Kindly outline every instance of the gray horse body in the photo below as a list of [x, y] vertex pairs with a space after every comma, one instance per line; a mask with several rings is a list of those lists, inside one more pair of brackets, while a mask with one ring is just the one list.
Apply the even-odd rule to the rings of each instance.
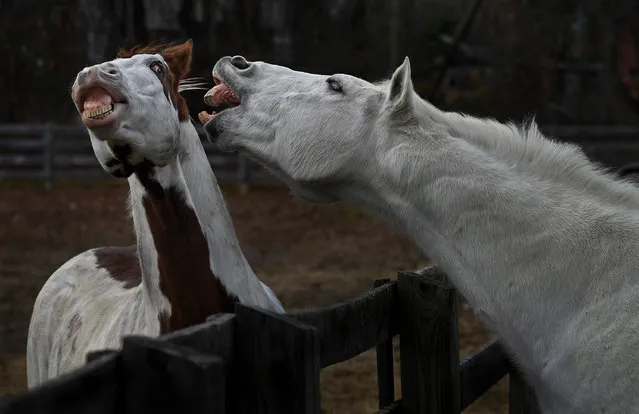
[[639, 411], [639, 393], [634, 392], [639, 377], [636, 357], [639, 347], [639, 210], [639, 193], [631, 184], [613, 178], [588, 161], [580, 149], [548, 140], [532, 125], [525, 128], [439, 111], [413, 92], [408, 59], [397, 69], [389, 83], [374, 84], [343, 74], [327, 76], [297, 72], [287, 68], [237, 57], [220, 59], [213, 74], [238, 95], [241, 105], [220, 112], [205, 123], [205, 131], [224, 149], [242, 151], [270, 168], [302, 198], [315, 202], [343, 201], [389, 221], [413, 240], [434, 263], [441, 266], [474, 309], [499, 336], [536, 391], [543, 413], [627, 413]]

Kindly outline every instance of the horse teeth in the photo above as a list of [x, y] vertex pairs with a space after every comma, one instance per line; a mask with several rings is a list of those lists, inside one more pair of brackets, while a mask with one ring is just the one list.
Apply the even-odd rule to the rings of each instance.
[[210, 120], [216, 113], [214, 110], [210, 115], [207, 111], [200, 111], [202, 112], [198, 113], [198, 117], [200, 121], [201, 124], [204, 124]]
[[106, 104], [92, 110], [85, 110], [84, 112], [84, 116], [88, 118], [95, 119], [102, 119], [108, 114], [112, 112], [114, 108], [114, 104]]

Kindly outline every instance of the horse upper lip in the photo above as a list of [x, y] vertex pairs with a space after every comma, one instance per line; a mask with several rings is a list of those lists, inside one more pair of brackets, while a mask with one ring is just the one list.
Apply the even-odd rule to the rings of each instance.
[[74, 92], [74, 100], [77, 106], [82, 110], [85, 100], [89, 92], [90, 91], [95, 88], [102, 88], [108, 92], [113, 99], [113, 103], [122, 103], [126, 104], [127, 102], [121, 93], [116, 89], [105, 83], [100, 81], [96, 81], [81, 86], [77, 88]]
[[[236, 89], [234, 84], [236, 80], [236, 77], [231, 73], [229, 77], [228, 77], [223, 76], [216, 70], [214, 70], [212, 76], [213, 74], [213, 80], [215, 85], [219, 85], [219, 84], [223, 83], [227, 86], [234, 92], [239, 95], [237, 89]], [[230, 82], [228, 78], [232, 78]]]

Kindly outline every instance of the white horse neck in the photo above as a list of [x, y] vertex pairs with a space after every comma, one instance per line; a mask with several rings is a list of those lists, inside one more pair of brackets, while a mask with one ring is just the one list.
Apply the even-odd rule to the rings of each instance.
[[212, 270], [228, 291], [239, 298], [242, 303], [248, 304], [276, 311], [284, 311], [279, 302], [266, 287], [262, 284], [253, 271], [243, 253], [224, 199], [196, 129], [190, 121], [181, 122], [180, 153], [179, 160], [186, 184], [192, 197], [193, 204], [202, 225], [209, 244], [210, 264]]
[[155, 167], [144, 165], [135, 167], [135, 173], [129, 178], [131, 211], [135, 228], [142, 278], [142, 285], [149, 308], [148, 318], [159, 317], [161, 334], [202, 322], [211, 314], [222, 312], [232, 312], [238, 298], [227, 291], [211, 267], [209, 250], [211, 243], [199, 220], [177, 158], [164, 167]]
[[433, 125], [455, 137], [466, 140], [472, 144], [514, 167], [519, 168], [533, 169], [540, 178], [578, 185], [579, 191], [586, 191], [594, 197], [610, 200], [614, 199], [630, 207], [639, 208], [639, 192], [633, 183], [617, 179], [609, 174], [601, 174], [601, 169], [591, 162], [579, 146], [571, 143], [550, 142], [540, 131], [532, 120], [526, 129], [511, 123], [501, 123], [492, 119], [482, 119], [455, 112], [443, 112], [428, 102], [415, 96], [414, 102], [420, 118], [431, 120]]
[[343, 199], [399, 225], [435, 263], [441, 266], [461, 293], [496, 331], [528, 372], [540, 372], [550, 351], [569, 325], [596, 303], [616, 295], [639, 274], [636, 252], [639, 247], [639, 215], [626, 207], [578, 192], [565, 182], [549, 182], [533, 173], [515, 169], [462, 139], [427, 133], [429, 125], [424, 124], [391, 138], [383, 152], [370, 156], [371, 162], [352, 187], [343, 189], [340, 194]]

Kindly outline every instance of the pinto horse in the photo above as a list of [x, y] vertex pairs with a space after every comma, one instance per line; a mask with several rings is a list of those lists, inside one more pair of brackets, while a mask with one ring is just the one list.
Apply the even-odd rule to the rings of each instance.
[[183, 44], [160, 47], [145, 47], [120, 51], [117, 59], [83, 69], [77, 76], [72, 89], [72, 98], [88, 131], [97, 158], [102, 167], [113, 176], [127, 179], [130, 187], [130, 209], [137, 241], [135, 246], [94, 248], [70, 259], [51, 275], [36, 299], [29, 329], [27, 356], [28, 386], [32, 387], [83, 364], [87, 353], [94, 350], [120, 348], [122, 336], [134, 334], [155, 336], [205, 321], [207, 316], [220, 312], [232, 312], [236, 301], [276, 312], [285, 311], [271, 290], [258, 279], [243, 255], [224, 201], [196, 130], [190, 119], [185, 101], [178, 93], [180, 82], [188, 72], [191, 60], [192, 45], [189, 41]]

